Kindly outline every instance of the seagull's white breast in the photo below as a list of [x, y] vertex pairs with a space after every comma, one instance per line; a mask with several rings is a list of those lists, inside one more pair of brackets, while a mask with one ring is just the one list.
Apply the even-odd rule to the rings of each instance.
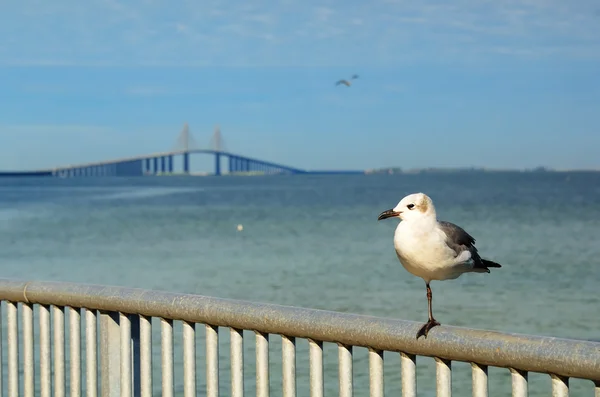
[[402, 265], [412, 274], [423, 279], [427, 282], [434, 280], [454, 279], [464, 272], [464, 265], [457, 263], [455, 256], [455, 252], [446, 245], [444, 233], [436, 227], [437, 223], [423, 222], [413, 222], [401, 221], [396, 229], [394, 236], [394, 246], [398, 257]]

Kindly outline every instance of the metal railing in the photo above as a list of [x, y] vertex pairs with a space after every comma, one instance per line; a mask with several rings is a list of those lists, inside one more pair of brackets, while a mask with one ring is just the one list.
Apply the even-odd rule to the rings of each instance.
[[[472, 368], [472, 396], [479, 397], [488, 396], [488, 366], [509, 369], [512, 382], [512, 397], [528, 396], [528, 373], [549, 374], [553, 397], [569, 396], [569, 379], [591, 379], [580, 390], [589, 389], [588, 395], [600, 396], [600, 343], [587, 341], [499, 333], [446, 326], [436, 327], [426, 339], [414, 339], [420, 323], [383, 318], [223, 299], [194, 295], [115, 287], [51, 282], [25, 282], [0, 279], [1, 322], [0, 351], [0, 394], [11, 397], [39, 395], [43, 397], [80, 396], [150, 396], [154, 393], [167, 397], [175, 395], [216, 397], [222, 395], [242, 397], [252, 381], [252, 394], [262, 397], [272, 394], [295, 397], [300, 389], [312, 397], [331, 396], [335, 387], [326, 388], [324, 345], [337, 346], [337, 371], [337, 393], [342, 397], [349, 397], [356, 393], [355, 379], [365, 380], [364, 394], [374, 397], [383, 397], [384, 391], [384, 353], [400, 356], [399, 366], [391, 369], [398, 378], [398, 389], [403, 397], [417, 396], [417, 356], [433, 357], [435, 364], [435, 392], [438, 397], [450, 397], [453, 389], [452, 378], [457, 375], [452, 369], [453, 362], [469, 363]], [[357, 372], [355, 352], [360, 348], [366, 348], [365, 371]], [[219, 327], [229, 328], [229, 365], [221, 365], [227, 358], [221, 346], [226, 340]], [[308, 341], [306, 360], [296, 360], [302, 354], [296, 339]], [[181, 329], [180, 354], [175, 354], [174, 336], [179, 325]], [[274, 336], [281, 336], [281, 347], [273, 360]], [[306, 364], [306, 377], [299, 376], [297, 364]], [[153, 336], [160, 332], [160, 349], [154, 349]], [[255, 343], [248, 343], [243, 331], [254, 333]], [[181, 373], [182, 382], [174, 382], [175, 368]], [[274, 370], [280, 370], [281, 381], [273, 382]], [[198, 375], [198, 364], [204, 365], [204, 377]], [[250, 347], [255, 356], [246, 366]], [[196, 343], [202, 329], [205, 343]], [[160, 324], [160, 328], [153, 326], [153, 320]], [[276, 394], [274, 383], [281, 387]]]

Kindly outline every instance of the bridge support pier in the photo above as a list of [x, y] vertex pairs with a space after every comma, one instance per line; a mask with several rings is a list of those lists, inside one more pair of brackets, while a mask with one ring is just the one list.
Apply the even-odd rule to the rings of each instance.
[[143, 176], [143, 162], [140, 158], [140, 160], [134, 160], [116, 163], [114, 165], [114, 174], [112, 175], [119, 176]]
[[229, 167], [229, 172], [231, 173], [235, 173], [239, 172], [239, 158], [236, 156], [230, 156], [229, 159], [230, 162]]
[[162, 156], [164, 157], [161, 157], [161, 173], [165, 174], [167, 172], [166, 165], [166, 157]]
[[215, 152], [215, 175], [217, 176], [221, 176], [221, 154], [217, 152], [216, 154]]
[[189, 174], [189, 152], [185, 152], [183, 155], [183, 171], [185, 174]]
[[171, 175], [173, 172], [173, 155], [169, 155], [168, 158], [168, 171]]

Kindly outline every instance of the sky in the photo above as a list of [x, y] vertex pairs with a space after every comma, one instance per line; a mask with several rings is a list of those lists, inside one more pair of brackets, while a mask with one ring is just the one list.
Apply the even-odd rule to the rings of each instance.
[[[544, 166], [560, 169], [600, 168], [600, 4], [595, 0], [412, 1], [404, 0], [288, 0], [267, 2], [262, 0], [89, 0], [84, 2], [2, 1], [0, 21], [0, 170], [38, 169], [166, 151], [177, 148], [177, 137], [186, 122], [198, 147], [209, 147], [214, 128], [219, 124], [226, 150], [305, 169], [348, 169], [446, 167], [530, 168]], [[337, 80], [359, 74], [350, 87], [334, 85]]]

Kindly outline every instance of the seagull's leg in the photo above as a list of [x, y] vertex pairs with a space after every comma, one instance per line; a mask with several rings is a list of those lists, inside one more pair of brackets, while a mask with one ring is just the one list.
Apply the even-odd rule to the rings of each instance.
[[427, 339], [427, 335], [430, 329], [436, 326], [440, 326], [440, 323], [434, 319], [432, 312], [432, 292], [428, 282], [426, 285], [427, 290], [428, 308], [428, 313], [429, 319], [427, 323], [418, 331], [417, 335], [417, 339], [421, 336], [425, 336]]

